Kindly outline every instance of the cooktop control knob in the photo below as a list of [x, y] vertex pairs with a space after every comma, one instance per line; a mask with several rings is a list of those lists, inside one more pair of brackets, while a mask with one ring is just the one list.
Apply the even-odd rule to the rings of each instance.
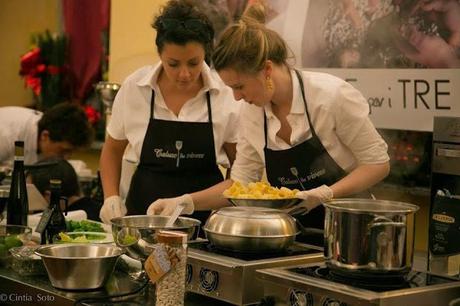
[[205, 268], [201, 268], [199, 277], [200, 279], [200, 286], [203, 290], [207, 292], [211, 292], [215, 290], [218, 286], [219, 280], [219, 276], [218, 272]]
[[312, 306], [314, 305], [313, 301], [313, 297], [311, 293], [307, 293], [307, 292], [296, 289], [290, 289], [289, 292], [289, 305], [292, 306]]

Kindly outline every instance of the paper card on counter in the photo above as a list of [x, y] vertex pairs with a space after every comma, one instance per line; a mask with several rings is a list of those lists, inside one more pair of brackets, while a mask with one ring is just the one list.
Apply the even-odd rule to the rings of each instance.
[[167, 251], [164, 245], [159, 244], [155, 247], [154, 251], [150, 254], [146, 261], [144, 266], [147, 273], [152, 283], [156, 282], [164, 275], [171, 270], [171, 261]]

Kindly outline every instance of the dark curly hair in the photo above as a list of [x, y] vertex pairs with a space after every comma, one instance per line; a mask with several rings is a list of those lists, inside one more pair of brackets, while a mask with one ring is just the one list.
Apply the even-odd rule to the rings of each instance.
[[161, 53], [166, 43], [173, 43], [182, 46], [190, 42], [196, 42], [201, 44], [205, 51], [205, 60], [209, 65], [214, 37], [214, 30], [212, 24], [203, 12], [198, 10], [190, 1], [182, 0], [171, 0], [162, 8], [159, 15], [155, 17], [151, 25], [157, 32], [156, 41], [157, 51]]
[[42, 131], [47, 130], [49, 133], [51, 140], [55, 142], [60, 141], [66, 141], [76, 147], [82, 147], [89, 146], [93, 139], [94, 132], [89, 122], [83, 109], [77, 105], [65, 102], [54, 106], [45, 112], [38, 123], [38, 135], [40, 135]]

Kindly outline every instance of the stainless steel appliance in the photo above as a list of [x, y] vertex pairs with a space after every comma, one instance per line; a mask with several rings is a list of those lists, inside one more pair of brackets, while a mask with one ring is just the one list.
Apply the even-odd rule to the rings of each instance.
[[[456, 117], [435, 117], [433, 131], [433, 144], [432, 167], [430, 223], [430, 234], [428, 247], [429, 251], [428, 270], [434, 273], [448, 275], [459, 275], [460, 271], [460, 161], [460, 118]], [[437, 196], [438, 191], [444, 192], [446, 196]], [[449, 193], [454, 196], [448, 196]]]
[[257, 277], [262, 280], [264, 287], [264, 305], [313, 306], [358, 306], [411, 305], [423, 306], [446, 305], [460, 296], [460, 281], [450, 278], [412, 270], [402, 278], [390, 278], [386, 280], [373, 281], [362, 276], [350, 278], [340, 274], [334, 274], [323, 264], [308, 264], [303, 266], [266, 269], [257, 271]]
[[255, 275], [257, 269], [269, 268], [294, 265], [300, 265], [315, 262], [321, 262], [323, 259], [323, 253], [321, 248], [304, 244], [295, 243], [282, 252], [273, 254], [269, 253], [253, 254], [255, 253], [243, 253], [220, 250], [207, 241], [203, 240], [199, 241], [190, 242], [188, 246], [187, 269], [187, 290], [193, 292], [237, 305], [247, 305], [259, 303], [263, 296], [263, 287], [260, 281], [256, 280]]

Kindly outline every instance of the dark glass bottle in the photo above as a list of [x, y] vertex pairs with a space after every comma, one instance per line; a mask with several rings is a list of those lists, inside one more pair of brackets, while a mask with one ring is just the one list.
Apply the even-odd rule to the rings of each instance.
[[7, 206], [7, 224], [18, 225], [27, 225], [27, 219], [29, 207], [28, 206], [28, 200], [24, 170], [24, 141], [15, 141], [15, 147], [14, 166], [11, 179], [11, 183]]
[[66, 232], [66, 225], [65, 218], [63, 214], [60, 206], [61, 200], [67, 201], [67, 199], [61, 196], [61, 180], [57, 179], [50, 179], [50, 189], [51, 191], [49, 208], [52, 212], [49, 222], [45, 230], [46, 232], [46, 237], [49, 243], [54, 243], [53, 238], [61, 232]]

